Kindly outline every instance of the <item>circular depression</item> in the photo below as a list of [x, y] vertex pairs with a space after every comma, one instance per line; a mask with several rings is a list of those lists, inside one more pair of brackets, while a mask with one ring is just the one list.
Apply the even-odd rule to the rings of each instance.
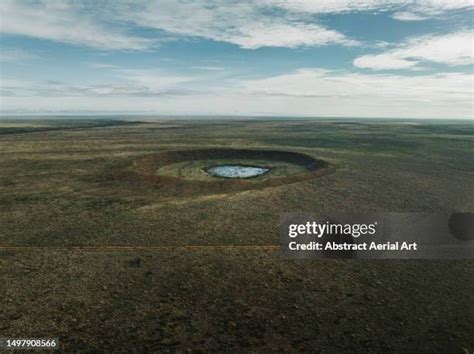
[[[213, 148], [211, 149], [201, 149], [166, 151], [141, 157], [135, 160], [120, 173], [115, 176], [123, 182], [127, 181], [129, 185], [139, 188], [146, 188], [151, 192], [167, 196], [224, 193], [249, 189], [255, 189], [271, 187], [303, 181], [323, 175], [328, 172], [329, 165], [326, 161], [301, 153], [291, 151], [271, 150]], [[248, 177], [242, 176], [237, 178], [222, 176], [217, 178], [209, 173], [211, 169], [219, 166], [231, 174], [236, 172], [235, 167], [239, 166], [241, 172], [243, 167], [265, 169], [265, 173]], [[230, 173], [228, 166], [233, 166]], [[248, 168], [247, 172], [254, 171]]]

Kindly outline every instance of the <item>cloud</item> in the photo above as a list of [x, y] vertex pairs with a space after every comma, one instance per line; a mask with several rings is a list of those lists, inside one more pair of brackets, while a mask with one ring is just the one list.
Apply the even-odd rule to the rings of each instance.
[[474, 7], [474, 3], [470, 0], [420, 0], [416, 1], [411, 1], [406, 4], [405, 8], [411, 12], [416, 13], [423, 14], [428, 17], [435, 17], [451, 11], [473, 9]]
[[411, 76], [371, 74], [371, 75], [315, 69], [301, 69], [296, 72], [258, 80], [249, 80], [242, 83], [246, 92], [250, 94], [278, 95], [283, 96], [306, 97], [360, 98], [364, 97], [369, 100], [377, 101], [382, 98], [399, 100], [435, 102], [441, 100], [463, 100], [470, 101], [472, 93], [472, 80], [474, 76], [470, 74], [451, 73]]
[[[26, 1], [3, 0], [0, 4], [0, 31], [7, 34], [20, 35], [107, 50], [142, 50], [155, 46], [160, 42], [179, 36], [194, 38], [202, 38], [231, 43], [247, 49], [254, 49], [262, 47], [283, 47], [314, 46], [331, 44], [354, 45], [358, 42], [335, 30], [327, 28], [304, 16], [270, 14], [267, 7], [256, 2], [226, 2], [215, 0], [204, 2], [196, 2], [168, 0], [153, 1], [141, 0], [136, 1], [124, 0], [97, 3], [82, 1], [60, 2], [49, 0]], [[129, 34], [126, 29], [137, 29], [148, 28], [156, 31], [148, 31], [148, 36]]]
[[[179, 0], [123, 0], [96, 2], [92, 1], [16, 0], [1, 0], [0, 5], [0, 31], [5, 34], [20, 35], [107, 50], [143, 50], [154, 47], [163, 41], [170, 40], [177, 37], [202, 38], [234, 44], [246, 49], [255, 49], [263, 47], [282, 47], [293, 48], [303, 46], [321, 46], [331, 44], [349, 46], [361, 44], [357, 39], [347, 37], [344, 33], [328, 27], [318, 21], [317, 15], [368, 11], [377, 12], [393, 12], [392, 18], [403, 21], [413, 21], [439, 16], [455, 10], [463, 10], [473, 8], [472, 0], [427, 0], [423, 1], [377, 0], [292, 1], [276, 0], [254, 0], [241, 2], [235, 1], [210, 0], [199, 2]], [[148, 29], [146, 36], [139, 30]], [[130, 33], [128, 29], [134, 29], [134, 34]]]
[[17, 62], [35, 59], [39, 58], [40, 57], [36, 54], [31, 52], [23, 49], [2, 49], [0, 52], [0, 61]]
[[398, 11], [392, 14], [393, 19], [401, 21], [421, 21], [434, 18], [439, 18], [448, 14], [453, 11], [473, 9], [474, 3], [470, 0], [430, 0], [428, 1], [413, 1], [410, 3], [405, 4], [405, 6], [401, 8], [403, 11]]
[[154, 42], [150, 39], [129, 35], [119, 28], [107, 25], [97, 16], [96, 12], [79, 2], [51, 1], [24, 1], [2, 0], [0, 4], [0, 33], [19, 35], [78, 45], [82, 45], [106, 50], [120, 49], [141, 50], [152, 46]]
[[[214, 62], [199, 60], [180, 74], [181, 66], [166, 65], [161, 69], [126, 69], [113, 63], [126, 63], [130, 58], [110, 56], [112, 63], [106, 63], [106, 57], [97, 57], [97, 62], [86, 62], [93, 75], [66, 82], [60, 71], [52, 70], [39, 76], [50, 75], [60, 79], [55, 81], [10, 81], [2, 74], [0, 105], [3, 111], [27, 108], [38, 110], [147, 111], [165, 114], [252, 114], [256, 112], [274, 115], [429, 117], [472, 117], [472, 75], [467, 73], [444, 73], [427, 75], [427, 71], [412, 71], [410, 76], [382, 74], [378, 70], [404, 69], [417, 70], [425, 68], [432, 62], [453, 66], [473, 64], [473, 30], [461, 30], [456, 33], [415, 37], [397, 45], [381, 41], [372, 46], [373, 54], [360, 55], [353, 63], [355, 67], [375, 70], [356, 73], [309, 68], [250, 80], [251, 75], [261, 75], [275, 69], [274, 65], [257, 72], [262, 62], [249, 61], [249, 67], [235, 66], [225, 58], [214, 66]], [[404, 21], [445, 15], [451, 11], [468, 8], [471, 1], [362, 1], [286, 1], [256, 0], [243, 2], [214, 0], [203, 2], [171, 0], [149, 1], [141, 0], [79, 1], [59, 2], [44, 0], [19, 1], [0, 0], [1, 32], [108, 50], [146, 50], [166, 39], [179, 38], [192, 41], [198, 38], [228, 43], [250, 50], [266, 47], [290, 48], [336, 44], [345, 46], [360, 45], [357, 40], [329, 27], [317, 15], [361, 11], [377, 13], [383, 11], [397, 20]], [[22, 50], [3, 50], [0, 59], [10, 61], [31, 59], [35, 54]], [[99, 70], [106, 70], [105, 82], [99, 81]], [[130, 61], [136, 68], [139, 62], [135, 56]], [[147, 55], [144, 64], [151, 65]], [[213, 58], [222, 53], [220, 47]]]
[[88, 63], [90, 67], [97, 69], [115, 69], [119, 68], [119, 66], [112, 64], [96, 62], [90, 62], [92, 63]]
[[124, 96], [128, 97], [137, 96], [148, 97], [153, 96], [176, 95], [187, 95], [195, 92], [192, 87], [194, 81], [201, 79], [203, 78], [199, 76], [189, 76], [168, 74], [156, 69], [152, 70], [146, 70], [124, 69], [114, 66], [98, 64], [98, 66], [93, 63], [96, 67], [110, 69], [116, 79], [108, 83], [77, 84], [54, 80], [41, 81], [37, 82], [21, 80], [3, 79], [1, 87], [10, 96], [19, 96], [26, 97], [30, 96], [49, 97], [93, 97], [116, 96]]
[[410, 69], [414, 68], [418, 63], [417, 61], [407, 59], [398, 57], [390, 53], [386, 54], [370, 55], [365, 55], [357, 58], [353, 61], [353, 65], [360, 68], [367, 68], [375, 70]]
[[[263, 2], [269, 6], [274, 6], [295, 12], [317, 14], [328, 14], [335, 13], [354, 12], [367, 11], [382, 8], [389, 8], [395, 5], [397, 2], [393, 1], [367, 0], [343, 0], [321, 1], [311, 1], [297, 0], [293, 1], [277, 0], [266, 0]], [[398, 4], [400, 4], [399, 0]]]
[[292, 1], [280, 0], [261, 0], [270, 6], [274, 6], [298, 13], [321, 14], [327, 14], [370, 11], [385, 12], [396, 12], [391, 16], [395, 19], [402, 21], [411, 21], [425, 19], [445, 14], [451, 11], [460, 10], [472, 9], [474, 5], [471, 0], [386, 0], [382, 1], [378, 0], [344, 0], [322, 1], [312, 1], [296, 0]]
[[345, 45], [354, 45], [358, 43], [356, 40], [347, 38], [344, 34], [318, 24], [304, 16], [288, 16], [284, 14], [270, 15], [267, 8], [257, 2], [231, 2], [219, 1], [197, 2], [166, 0], [159, 1], [140, 1], [132, 3], [122, 1], [115, 14], [123, 20], [132, 21], [141, 26], [165, 31], [170, 34], [191, 37], [197, 37], [231, 43], [247, 49], [256, 49], [262, 47], [290, 47], [327, 45], [331, 43]]
[[242, 80], [230, 79], [213, 88], [208, 86], [209, 77], [205, 75], [188, 77], [165, 75], [160, 72], [128, 70], [118, 73], [123, 76], [123, 81], [106, 84], [78, 85], [54, 81], [40, 83], [12, 81], [5, 84], [1, 105], [4, 112], [27, 108], [39, 111], [78, 110], [88, 110], [98, 112], [115, 112], [120, 111], [151, 112], [159, 114], [214, 114], [218, 115], [241, 114], [247, 115], [258, 114], [276, 115], [398, 117], [473, 118], [472, 93], [473, 74], [452, 73], [428, 74], [410, 76], [383, 74], [366, 74], [308, 68], [279, 75], [269, 76], [262, 79]]
[[415, 13], [409, 12], [401, 11], [399, 12], [395, 12], [392, 16], [392, 18], [401, 21], [420, 21], [425, 20], [428, 18], [426, 17]]
[[122, 69], [116, 71], [116, 76], [124, 82], [122, 83], [133, 89], [137, 95], [141, 93], [145, 95], [162, 94], [172, 94], [176, 95], [181, 94], [187, 94], [193, 91], [193, 85], [203, 77], [199, 76], [191, 76], [171, 74], [156, 69], [150, 70]]
[[219, 66], [192, 66], [191, 69], [199, 70], [210, 71], [224, 71], [225, 69], [223, 67]]
[[474, 46], [473, 48], [474, 31], [470, 30], [465, 30], [445, 35], [416, 37], [400, 45], [396, 48], [380, 54], [368, 55], [364, 55], [355, 59], [353, 63], [356, 67], [377, 70], [402, 69], [412, 69], [420, 67], [420, 63], [427, 62], [431, 62], [445, 64], [450, 66], [465, 65], [471, 65], [474, 61]]
[[298, 23], [279, 23], [271, 20], [266, 23], [249, 23], [242, 26], [237, 35], [231, 34], [215, 36], [217, 40], [220, 36], [225, 41], [233, 43], [247, 49], [254, 49], [267, 46], [272, 47], [284, 47], [293, 48], [301, 46], [311, 46], [326, 45], [332, 43], [336, 43], [344, 45], [356, 45], [357, 41], [347, 39], [344, 35], [336, 31], [330, 30], [318, 25]]
[[2, 85], [2, 90], [4, 90], [4, 96], [29, 97], [53, 97], [57, 98], [68, 97], [83, 97], [87, 98], [110, 97], [155, 97], [171, 95], [186, 95], [193, 94], [195, 91], [182, 87], [175, 87], [171, 86], [162, 88], [139, 85], [127, 83], [112, 83], [104, 84], [82, 85], [74, 84], [58, 81], [46, 81], [48, 82], [29, 83], [27, 82], [17, 83], [13, 85]]

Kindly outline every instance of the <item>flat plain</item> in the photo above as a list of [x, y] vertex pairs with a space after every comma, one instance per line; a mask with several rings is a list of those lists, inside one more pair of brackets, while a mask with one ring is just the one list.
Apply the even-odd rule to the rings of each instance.
[[[310, 351], [325, 352], [472, 352], [474, 348], [473, 261], [425, 261], [285, 260], [278, 255], [279, 219], [284, 212], [350, 213], [432, 211], [474, 211], [474, 124], [470, 121], [343, 119], [296, 119], [132, 120], [77, 119], [0, 120], [0, 270], [3, 291], [0, 318], [0, 337], [60, 337], [61, 349], [69, 351], [247, 351], [282, 352]], [[160, 167], [176, 151], [200, 151], [205, 149], [273, 151], [301, 154], [326, 163], [323, 174], [317, 171], [308, 179], [300, 165], [261, 159], [257, 163], [276, 165], [269, 175], [232, 185], [213, 181], [201, 171], [210, 160], [180, 161]], [[274, 178], [280, 182], [266, 184], [261, 181]], [[230, 161], [229, 157], [216, 159], [220, 164]], [[250, 163], [245, 155], [235, 161]], [[155, 169], [155, 156], [161, 156]]]

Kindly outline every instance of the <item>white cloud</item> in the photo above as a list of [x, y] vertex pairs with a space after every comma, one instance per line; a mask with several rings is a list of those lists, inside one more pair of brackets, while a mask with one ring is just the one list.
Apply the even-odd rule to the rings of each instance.
[[470, 0], [418, 0], [416, 1], [411, 1], [407, 3], [407, 8], [411, 8], [415, 12], [423, 13], [427, 15], [439, 15], [445, 12], [455, 10], [471, 9], [474, 7], [474, 3]]
[[97, 69], [115, 69], [119, 68], [119, 66], [112, 64], [96, 62], [90, 62], [92, 63], [88, 63], [90, 67]]
[[369, 68], [375, 70], [400, 69], [408, 69], [412, 68], [416, 66], [418, 62], [417, 61], [407, 60], [403, 58], [400, 58], [391, 54], [381, 54], [377, 55], [365, 55], [357, 58], [352, 62], [356, 67], [363, 68]]
[[473, 8], [474, 4], [471, 0], [374, 0], [342, 0], [320, 1], [293, 0], [289, 1], [283, 0], [260, 0], [268, 5], [276, 6], [288, 10], [301, 13], [322, 14], [340, 13], [370, 11], [381, 11], [385, 12], [392, 11], [396, 11], [392, 18], [402, 21], [409, 21], [425, 19], [438, 16], [453, 10], [461, 10]]
[[[28, 109], [40, 111], [150, 111], [165, 114], [249, 114], [335, 116], [420, 117], [473, 117], [472, 97], [473, 76], [466, 73], [451, 73], [413, 76], [351, 73], [312, 69], [306, 69], [256, 80], [238, 79], [227, 61], [224, 69], [219, 66], [200, 66], [200, 61], [189, 67], [191, 74], [178, 74], [157, 69], [149, 70], [126, 69], [112, 64], [99, 62], [86, 63], [92, 68], [107, 70], [107, 82], [93, 82], [94, 77], [69, 83], [60, 81], [30, 82], [1, 79], [0, 107], [2, 111]], [[257, 0], [245, 2], [212, 0], [207, 2], [171, 1], [119, 0], [101, 3], [81, 1], [59, 2], [45, 0], [35, 1], [20, 1], [0, 0], [1, 32], [51, 40], [103, 49], [117, 49], [144, 50], [169, 37], [202, 38], [234, 44], [242, 48], [319, 46], [331, 44], [348, 45], [359, 45], [355, 39], [322, 24], [312, 15], [359, 11], [387, 11], [395, 18], [403, 21], [434, 17], [455, 10], [468, 8], [473, 1], [361, 1], [284, 1]], [[364, 55], [353, 60], [356, 67], [378, 70], [393, 69], [419, 69], [431, 62], [452, 66], [471, 64], [473, 60], [473, 30], [464, 30], [451, 34], [416, 37], [398, 45], [382, 42], [375, 43], [379, 54]], [[2, 51], [0, 59], [7, 60], [27, 59], [31, 53], [19, 51]], [[125, 28], [146, 28], [147, 38], [126, 32]]]
[[210, 71], [224, 71], [224, 68], [220, 66], [192, 66], [191, 69], [199, 70]]
[[422, 1], [412, 1], [408, 2], [398, 11], [392, 14], [393, 19], [401, 21], [420, 21], [435, 18], [442, 18], [451, 12], [473, 9], [474, 3], [470, 0], [426, 0]]
[[470, 0], [425, 0], [423, 1], [412, 1], [405, 3], [405, 6], [401, 7], [401, 11], [398, 11], [392, 14], [392, 18], [401, 21], [420, 21], [432, 18], [439, 18], [444, 16], [452, 11], [467, 10], [474, 8], [474, 3]]
[[[146, 72], [126, 71], [122, 73], [126, 79], [120, 82], [81, 86], [55, 82], [43, 83], [10, 82], [0, 102], [4, 112], [27, 108], [38, 111], [78, 111], [87, 110], [97, 112], [151, 112], [161, 114], [215, 114], [222, 115], [243, 114], [247, 115], [258, 114], [277, 115], [398, 117], [473, 118], [472, 87], [474, 78], [473, 74], [449, 73], [411, 76], [372, 74], [363, 74], [315, 69], [302, 69], [291, 73], [250, 80], [229, 80], [215, 89], [208, 88], [208, 76], [176, 77], [161, 75], [157, 72], [151, 80], [151, 71]], [[15, 86], [24, 95], [15, 93]]]
[[112, 81], [103, 83], [103, 82], [90, 83], [86, 84], [77, 82], [71, 83], [53, 80], [37, 82], [31, 81], [8, 79], [3, 78], [1, 81], [1, 88], [8, 96], [39, 97], [86, 97], [125, 96], [129, 97], [138, 96], [149, 97], [154, 96], [177, 95], [188, 95], [194, 92], [193, 86], [196, 81], [203, 80], [204, 77], [197, 75], [193, 76], [175, 75], [154, 69], [150, 70], [123, 69], [112, 65], [91, 63], [94, 67], [110, 69], [111, 75], [116, 78]]
[[232, 34], [222, 37], [226, 41], [240, 45], [242, 48], [253, 49], [266, 46], [275, 47], [287, 47], [292, 48], [302, 46], [326, 45], [330, 43], [336, 43], [346, 45], [356, 45], [356, 41], [347, 39], [344, 35], [336, 31], [330, 30], [318, 25], [311, 24], [295, 23], [290, 24], [284, 23], [276, 23], [272, 20], [267, 23], [250, 23], [240, 27], [240, 32], [236, 35]]
[[96, 17], [91, 9], [83, 8], [78, 2], [54, 1], [41, 1], [31, 2], [7, 0], [1, 0], [0, 5], [0, 33], [20, 35], [79, 45], [83, 45], [103, 49], [124, 49], [139, 50], [151, 46], [154, 42], [149, 39], [128, 35], [124, 33], [118, 28], [108, 26]]
[[356, 11], [367, 11], [382, 8], [392, 7], [395, 3], [400, 4], [402, 3], [399, 1], [361, 0], [342, 0], [320, 1], [292, 0], [290, 1], [282, 0], [261, 0], [266, 4], [270, 6], [275, 6], [296, 12], [316, 14], [321, 14], [340, 13]]
[[124, 82], [133, 86], [136, 86], [148, 89], [153, 92], [158, 92], [173, 89], [183, 89], [188, 88], [192, 85], [193, 81], [199, 80], [200, 76], [195, 76], [177, 75], [169, 74], [159, 70], [147, 70], [125, 69], [116, 70], [117, 77], [124, 80]]
[[392, 18], [401, 21], [420, 21], [425, 20], [428, 18], [427, 17], [414, 13], [410, 12], [402, 11], [398, 12], [395, 12], [392, 16]]
[[26, 50], [22, 49], [2, 49], [0, 52], [0, 61], [12, 61], [16, 62], [35, 59], [40, 57], [38, 55]]
[[[342, 33], [325, 27], [303, 16], [270, 15], [267, 8], [255, 2], [226, 2], [215, 0], [204, 2], [197, 2], [166, 0], [154, 1], [142, 0], [136, 1], [124, 0], [113, 2], [105, 2], [98, 4], [94, 2], [59, 2], [51, 0], [27, 1], [2, 0], [0, 4], [0, 29], [2, 33], [21, 35], [108, 50], [141, 50], [152, 47], [160, 41], [167, 40], [174, 36], [198, 37], [231, 43], [247, 49], [254, 49], [265, 46], [286, 47], [325, 45], [332, 43], [344, 45], [355, 45], [357, 41], [347, 38]], [[140, 27], [158, 30], [152, 34], [152, 39], [127, 33], [124, 28], [131, 28], [130, 23]]]
[[245, 90], [250, 94], [258, 94], [299, 97], [315, 97], [349, 99], [364, 98], [375, 102], [381, 99], [388, 99], [412, 101], [422, 101], [431, 102], [455, 100], [469, 102], [472, 96], [472, 81], [474, 77], [472, 74], [451, 73], [411, 76], [371, 74], [372, 75], [322, 70], [318, 69], [302, 69], [293, 73], [257, 80], [249, 80], [242, 83]]
[[[348, 45], [356, 45], [360, 42], [334, 29], [329, 28], [320, 23], [313, 15], [367, 11], [377, 12], [393, 11], [393, 18], [404, 21], [412, 21], [438, 16], [453, 10], [473, 8], [472, 0], [426, 0], [422, 1], [394, 0], [333, 0], [329, 1], [283, 0], [256, 0], [239, 2], [235, 1], [210, 0], [201, 2], [177, 0], [121, 0], [100, 2], [40, 0], [33, 1], [19, 0], [1, 0], [0, 5], [0, 32], [21, 35], [108, 50], [143, 50], [154, 46], [159, 42], [169, 39], [175, 36], [196, 37], [231, 43], [247, 49], [254, 49], [262, 47], [284, 47], [315, 46], [331, 44]], [[125, 30], [130, 27], [130, 22], [140, 27], [158, 30], [150, 33], [151, 37], [129, 33]]]
[[419, 63], [428, 62], [440, 63], [452, 66], [461, 65], [468, 65], [474, 63], [474, 31], [470, 30], [466, 30], [445, 35], [433, 36], [425, 36], [414, 38], [400, 45], [396, 48], [380, 54], [368, 55], [364, 55], [355, 59], [353, 63], [356, 67], [363, 68], [369, 68], [374, 70], [397, 69], [408, 69], [419, 68]]
[[326, 45], [332, 43], [344, 45], [356, 45], [357, 41], [347, 38], [344, 34], [308, 20], [305, 16], [270, 15], [265, 12], [266, 8], [254, 2], [234, 2], [212, 1], [198, 3], [194, 2], [169, 0], [159, 1], [140, 1], [132, 3], [122, 2], [116, 15], [121, 19], [134, 22], [140, 26], [158, 29], [176, 35], [205, 38], [235, 44], [243, 48], [252, 49], [263, 47], [289, 47]]

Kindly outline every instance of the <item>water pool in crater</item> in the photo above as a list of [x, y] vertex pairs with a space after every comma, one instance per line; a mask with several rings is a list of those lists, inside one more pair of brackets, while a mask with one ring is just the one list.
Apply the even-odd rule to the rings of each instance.
[[206, 169], [209, 174], [214, 177], [231, 178], [250, 178], [259, 176], [265, 174], [270, 171], [270, 168], [256, 166], [236, 165], [216, 165], [218, 166], [213, 166]]

